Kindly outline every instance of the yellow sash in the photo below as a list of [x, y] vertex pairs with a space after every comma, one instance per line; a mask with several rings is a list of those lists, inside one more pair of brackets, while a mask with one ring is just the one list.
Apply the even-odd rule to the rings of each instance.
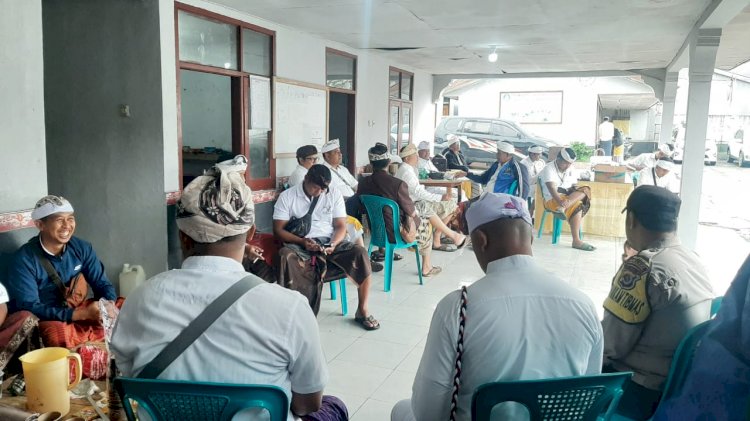
[[630, 258], [623, 264], [613, 280], [611, 291], [604, 303], [604, 308], [621, 320], [629, 324], [641, 323], [647, 319], [651, 311], [647, 293], [647, 282], [651, 267], [650, 260], [642, 256], [638, 255]]

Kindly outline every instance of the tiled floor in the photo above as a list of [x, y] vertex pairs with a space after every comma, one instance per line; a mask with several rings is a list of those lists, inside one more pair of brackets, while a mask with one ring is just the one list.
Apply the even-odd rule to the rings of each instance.
[[[443, 267], [443, 272], [434, 278], [426, 278], [423, 286], [419, 286], [412, 252], [403, 252], [404, 259], [394, 265], [392, 292], [383, 293], [383, 272], [375, 274], [370, 307], [371, 311], [381, 322], [381, 330], [366, 332], [354, 324], [351, 312], [345, 319], [340, 314], [340, 302], [324, 298], [318, 317], [323, 347], [329, 365], [330, 381], [325, 392], [341, 397], [347, 405], [354, 421], [380, 421], [389, 420], [391, 409], [396, 402], [410, 396], [412, 383], [425, 345], [425, 341], [434, 308], [445, 295], [465, 282], [472, 282], [484, 276], [470, 248], [453, 253], [434, 252], [433, 263]], [[540, 264], [588, 294], [597, 305], [603, 302], [614, 274], [619, 266], [623, 240], [589, 237], [585, 239], [599, 248], [591, 254], [570, 248], [570, 239], [565, 237], [560, 245], [552, 246], [549, 236], [545, 236], [534, 243], [534, 253]], [[350, 312], [357, 307], [354, 285], [349, 283], [348, 290]]]

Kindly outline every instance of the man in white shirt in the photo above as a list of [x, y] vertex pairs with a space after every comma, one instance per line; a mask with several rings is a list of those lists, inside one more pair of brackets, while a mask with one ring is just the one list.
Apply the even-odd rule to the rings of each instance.
[[674, 171], [674, 165], [672, 161], [667, 159], [659, 159], [654, 167], [642, 169], [639, 173], [638, 182], [638, 186], [645, 185], [652, 185], [665, 188], [670, 191], [676, 194], [679, 194], [680, 188], [680, 181]]
[[537, 187], [538, 177], [539, 173], [544, 169], [546, 163], [542, 157], [543, 149], [541, 146], [533, 146], [528, 149], [528, 156], [519, 162], [527, 168], [530, 187], [530, 195], [528, 199], [530, 215], [534, 215], [535, 207], [535, 194], [534, 192]]
[[[477, 387], [488, 382], [525, 380], [599, 374], [601, 369], [603, 346], [603, 335], [594, 304], [587, 296], [537, 264], [532, 256], [532, 223], [524, 200], [507, 194], [487, 192], [467, 210], [467, 220], [477, 261], [487, 275], [466, 288], [466, 303], [460, 378], [457, 402], [456, 420], [470, 421], [472, 395]], [[397, 403], [391, 414], [392, 421], [449, 419], [460, 321], [459, 311], [463, 301], [463, 291], [453, 291], [440, 301], [433, 315], [424, 351], [413, 385], [411, 399]], [[503, 419], [518, 420], [515, 408], [506, 406], [501, 409]]]
[[332, 174], [331, 186], [339, 190], [344, 198], [346, 200], [353, 196], [357, 189], [357, 181], [345, 166], [341, 165], [342, 159], [342, 154], [339, 139], [333, 139], [324, 144], [321, 150], [324, 160], [323, 165], [329, 168]]
[[290, 176], [288, 182], [289, 187], [295, 186], [301, 183], [311, 166], [317, 163], [318, 159], [318, 153], [317, 148], [313, 145], [306, 145], [297, 149], [296, 154], [296, 158], [298, 162], [297, 166]]
[[562, 149], [555, 160], [547, 164], [539, 175], [544, 202], [543, 206], [558, 218], [567, 220], [570, 226], [573, 240], [572, 248], [588, 251], [594, 251], [595, 247], [581, 240], [579, 233], [583, 218], [590, 208], [591, 192], [590, 187], [578, 187], [574, 184], [579, 181], [573, 172], [572, 165], [576, 158], [576, 154], [572, 148], [567, 147]]
[[[441, 172], [434, 164], [431, 159], [431, 147], [428, 141], [421, 141], [418, 146], [418, 157], [419, 155], [418, 168], [419, 172], [424, 171], [428, 174]], [[427, 187], [427, 191], [438, 194], [442, 196], [449, 190], [445, 187], [433, 187]], [[455, 175], [457, 177], [462, 177], [467, 176], [465, 172], [458, 170]], [[451, 197], [455, 199], [456, 195], [451, 188]]]
[[626, 164], [638, 171], [640, 171], [646, 168], [653, 168], [658, 160], [664, 158], [671, 158], [672, 152], [668, 144], [660, 144], [655, 152], [641, 154], [636, 157], [629, 159]]
[[[347, 410], [339, 399], [323, 396], [323, 389], [328, 380], [327, 366], [320, 342], [317, 323], [305, 300], [297, 293], [263, 281], [243, 271], [242, 262], [247, 234], [254, 222], [254, 208], [251, 191], [239, 172], [221, 170], [218, 164], [208, 173], [193, 180], [184, 190], [177, 207], [177, 223], [185, 259], [181, 269], [168, 271], [155, 276], [131, 293], [122, 308], [112, 335], [111, 349], [123, 374], [129, 377], [139, 376], [162, 350], [217, 298], [245, 277], [253, 286], [239, 297], [214, 323], [158, 375], [158, 379], [243, 384], [267, 384], [282, 387], [291, 402], [287, 420], [316, 418], [318, 413], [337, 414], [332, 419], [347, 420]], [[256, 419], [258, 410], [240, 419]]]
[[[280, 262], [279, 282], [286, 287], [297, 290], [308, 298], [310, 304], [316, 314], [319, 308], [322, 286], [321, 274], [331, 271], [343, 271], [343, 275], [351, 279], [357, 284], [359, 303], [354, 319], [366, 330], [374, 330], [380, 327], [379, 322], [369, 313], [367, 305], [371, 280], [371, 264], [365, 248], [345, 240], [347, 216], [342, 195], [338, 189], [330, 188], [333, 176], [327, 166], [316, 164], [311, 167], [302, 183], [281, 193], [274, 207], [273, 220], [274, 235], [285, 244], [279, 252]], [[308, 219], [303, 229], [299, 221]], [[325, 263], [325, 267], [318, 267], [317, 262]], [[315, 267], [310, 263], [315, 256]]]
[[605, 116], [602, 123], [600, 124], [598, 129], [599, 141], [599, 148], [604, 149], [604, 156], [612, 156], [612, 143], [615, 132], [614, 129], [615, 129], [614, 125], [610, 120], [610, 118]]
[[[418, 159], [417, 149], [413, 143], [402, 148], [399, 155], [403, 162], [397, 171], [395, 177], [401, 179], [407, 184], [410, 197], [415, 204], [419, 216], [429, 219], [435, 231], [433, 235], [433, 250], [453, 252], [462, 247], [466, 244], [467, 237], [450, 229], [447, 225], [456, 216], [457, 204], [448, 192], [442, 195], [429, 192], [419, 182], [417, 169]], [[451, 244], [444, 244], [440, 234], [445, 236]]]

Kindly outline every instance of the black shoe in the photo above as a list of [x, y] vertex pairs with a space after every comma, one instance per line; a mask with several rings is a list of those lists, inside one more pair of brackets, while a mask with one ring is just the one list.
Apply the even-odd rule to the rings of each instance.
[[371, 262], [371, 268], [372, 272], [379, 272], [383, 270], [384, 269], [384, 265], [380, 263], [372, 261]]

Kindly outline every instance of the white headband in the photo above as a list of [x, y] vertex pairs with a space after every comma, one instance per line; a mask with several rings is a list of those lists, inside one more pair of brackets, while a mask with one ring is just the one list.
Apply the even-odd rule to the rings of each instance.
[[560, 152], [560, 156], [566, 161], [570, 163], [571, 163], [575, 162], [576, 158], [570, 156], [570, 155], [567, 150], [567, 148], [563, 148]]
[[36, 205], [31, 214], [32, 220], [40, 220], [50, 215], [65, 212], [74, 212], [74, 209], [68, 200], [60, 196], [48, 195], [39, 200]]
[[507, 142], [503, 141], [498, 141], [496, 145], [497, 146], [497, 150], [503, 152], [510, 154], [511, 154], [516, 151], [515, 150], [514, 146], [511, 144]]
[[671, 162], [666, 160], [658, 160], [656, 164], [656, 166], [665, 170], [669, 171], [673, 170], [674, 166], [675, 165]]
[[340, 143], [339, 139], [333, 139], [328, 142], [325, 143], [322, 147], [321, 151], [322, 153], [326, 153], [340, 148]]

